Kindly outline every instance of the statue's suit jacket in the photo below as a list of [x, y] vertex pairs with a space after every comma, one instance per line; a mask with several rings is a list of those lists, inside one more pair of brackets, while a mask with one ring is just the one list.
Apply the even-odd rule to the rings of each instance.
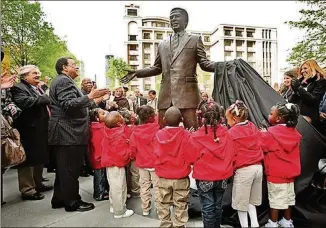
[[168, 39], [161, 42], [158, 47], [158, 52], [153, 66], [136, 71], [137, 78], [143, 78], [158, 75], [162, 73], [162, 78], [158, 101], [158, 109], [166, 109], [170, 107], [171, 103], [175, 106], [180, 109], [197, 108], [200, 101], [200, 92], [198, 86], [196, 71], [197, 63], [198, 63], [203, 71], [214, 72], [215, 68], [215, 62], [210, 61], [207, 59], [203, 44], [200, 36], [185, 33], [180, 39], [178, 48], [175, 51], [174, 57], [172, 56], [171, 43], [171, 38]]

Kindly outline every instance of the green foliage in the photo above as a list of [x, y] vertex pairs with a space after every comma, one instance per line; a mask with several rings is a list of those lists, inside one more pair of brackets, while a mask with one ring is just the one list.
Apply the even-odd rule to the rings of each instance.
[[[106, 73], [106, 75], [109, 80], [109, 88], [117, 87], [116, 86], [116, 82], [120, 79], [127, 74], [127, 70], [131, 70], [131, 67], [121, 58], [113, 58], [109, 59], [109, 69]], [[118, 82], [119, 84], [121, 83], [119, 82]]]
[[300, 10], [301, 17], [299, 21], [291, 21], [285, 22], [292, 28], [297, 28], [301, 30], [305, 31], [305, 35], [301, 41], [297, 43], [295, 47], [293, 47], [287, 61], [293, 65], [300, 65], [304, 60], [309, 59], [314, 59], [322, 65], [326, 64], [326, 5], [326, 1], [314, 0], [299, 0], [299, 2], [306, 3], [308, 7]]
[[160, 90], [160, 89], [162, 77], [162, 74], [161, 74], [155, 77], [155, 90], [157, 93], [157, 98]]
[[206, 91], [212, 91], [213, 87], [211, 79], [212, 78], [210, 73], [203, 71], [197, 64], [197, 68], [196, 71], [198, 83], [200, 87], [204, 87]]
[[52, 77], [56, 75], [55, 68], [55, 63], [57, 59], [63, 56], [67, 56], [75, 58], [75, 56], [70, 53], [67, 47], [66, 42], [55, 34], [52, 25], [45, 20], [46, 15], [43, 11], [39, 2], [30, 2], [26, 0], [1, 0], [1, 33], [2, 39], [6, 47], [9, 47], [10, 51], [10, 63], [12, 69], [29, 64], [37, 65], [42, 73], [42, 77], [47, 76]]

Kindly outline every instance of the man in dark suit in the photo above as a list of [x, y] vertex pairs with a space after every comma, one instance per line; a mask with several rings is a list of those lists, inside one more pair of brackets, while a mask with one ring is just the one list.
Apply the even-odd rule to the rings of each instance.
[[48, 191], [54, 188], [51, 186], [42, 185], [42, 175], [44, 164], [47, 164], [49, 160], [48, 139], [47, 135], [49, 115], [50, 115], [49, 108], [50, 99], [39, 86], [40, 78], [40, 71], [35, 65], [27, 65], [19, 69], [19, 74], [21, 82], [11, 88], [12, 98], [15, 103], [22, 111], [21, 115], [14, 121], [14, 126], [19, 131], [22, 145], [23, 145], [26, 155], [26, 161], [18, 167], [18, 174], [19, 188], [23, 200], [39, 200], [44, 199], [44, 195], [40, 192]]
[[127, 75], [121, 79], [121, 83], [127, 83], [135, 77], [142, 78], [158, 75], [162, 72], [162, 78], [158, 101], [159, 116], [161, 128], [163, 125], [163, 118], [166, 110], [171, 106], [175, 106], [180, 109], [184, 120], [184, 125], [186, 128], [193, 127], [197, 127], [196, 109], [200, 101], [200, 92], [198, 86], [196, 71], [197, 63], [205, 71], [210, 72], [214, 72], [215, 66], [215, 62], [210, 61], [207, 59], [201, 37], [197, 35], [192, 35], [184, 31], [188, 23], [188, 15], [187, 11], [181, 8], [173, 8], [170, 13], [170, 23], [174, 33], [166, 40], [159, 44], [158, 51], [155, 61], [154, 66], [136, 71], [129, 71]]
[[94, 99], [104, 96], [108, 91], [105, 89], [92, 89], [88, 95], [84, 95], [78, 88], [73, 80], [78, 76], [78, 68], [72, 58], [63, 57], [57, 60], [56, 65], [56, 69], [58, 76], [52, 80], [49, 94], [51, 102], [51, 110], [52, 114], [49, 123], [49, 145], [51, 145], [56, 158], [57, 166], [53, 197], [51, 201], [52, 209], [64, 207], [66, 211], [87, 211], [95, 208], [94, 204], [83, 202], [79, 194], [79, 185], [78, 178], [83, 162], [83, 155], [87, 152], [89, 137], [89, 124], [88, 107], [94, 103]]
[[144, 98], [140, 96], [140, 91], [141, 90], [137, 89], [135, 91], [135, 96], [136, 98], [134, 102], [135, 102], [136, 106], [137, 107], [141, 107], [139, 106], [145, 105], [147, 104], [147, 100]]

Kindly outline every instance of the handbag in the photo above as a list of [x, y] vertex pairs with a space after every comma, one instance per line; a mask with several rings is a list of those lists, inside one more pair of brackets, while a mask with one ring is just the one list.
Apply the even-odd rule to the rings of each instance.
[[20, 141], [20, 135], [17, 129], [11, 127], [5, 117], [1, 114], [1, 168], [10, 168], [10, 167], [18, 165], [22, 163], [26, 160], [26, 156], [25, 151]]

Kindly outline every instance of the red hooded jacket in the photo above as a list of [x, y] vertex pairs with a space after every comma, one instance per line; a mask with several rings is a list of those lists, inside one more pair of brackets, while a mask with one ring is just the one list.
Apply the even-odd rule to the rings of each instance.
[[192, 176], [198, 180], [211, 181], [215, 181], [227, 179], [233, 175], [233, 163], [234, 153], [233, 144], [230, 138], [226, 129], [222, 125], [218, 125], [216, 131], [216, 135], [219, 140], [218, 142], [214, 142], [213, 131], [209, 126], [208, 129], [208, 134], [206, 135], [204, 126], [197, 131], [192, 134], [190, 139], [192, 144], [196, 147], [197, 151], [198, 160], [194, 163]]
[[90, 131], [90, 140], [88, 154], [89, 152], [89, 159], [90, 163], [93, 168], [94, 169], [98, 169], [102, 168], [101, 162], [102, 150], [102, 141], [104, 137], [104, 130], [106, 127], [104, 123], [95, 122], [91, 122]]
[[104, 136], [102, 142], [102, 156], [101, 163], [103, 167], [114, 167], [112, 166], [121, 167], [125, 167], [130, 161], [131, 156], [131, 152], [130, 147], [127, 141], [129, 132], [125, 125], [121, 127], [116, 127], [111, 129], [107, 128], [105, 128], [104, 132]]
[[251, 165], [260, 164], [263, 160], [264, 156], [263, 158], [262, 144], [259, 130], [256, 127], [252, 122], [248, 121], [248, 123], [241, 123], [236, 125], [229, 129], [229, 134], [233, 140], [235, 153], [234, 168], [235, 169], [246, 167]]
[[155, 167], [155, 171], [158, 176], [163, 178], [172, 179], [179, 179], [187, 177], [190, 174], [191, 168], [190, 164], [196, 161], [197, 157], [195, 155], [195, 148], [189, 141], [190, 136], [190, 132], [186, 131], [183, 127], [165, 127], [157, 132], [154, 143], [154, 153], [156, 156]]
[[282, 126], [284, 125], [276, 125], [268, 128], [268, 132], [261, 132], [262, 139], [263, 143], [263, 150], [265, 153], [264, 161], [265, 167], [265, 172], [267, 177], [267, 181], [274, 183], [287, 183], [294, 182], [294, 178], [300, 175], [301, 171], [300, 154], [300, 142], [302, 135], [295, 129], [297, 128]]
[[159, 129], [161, 127], [156, 123], [149, 123], [147, 124], [139, 125], [135, 127], [131, 136], [130, 141], [131, 148], [133, 155], [133, 157], [136, 157], [136, 166], [140, 168], [154, 168], [155, 164], [154, 147], [154, 141], [155, 135]]

